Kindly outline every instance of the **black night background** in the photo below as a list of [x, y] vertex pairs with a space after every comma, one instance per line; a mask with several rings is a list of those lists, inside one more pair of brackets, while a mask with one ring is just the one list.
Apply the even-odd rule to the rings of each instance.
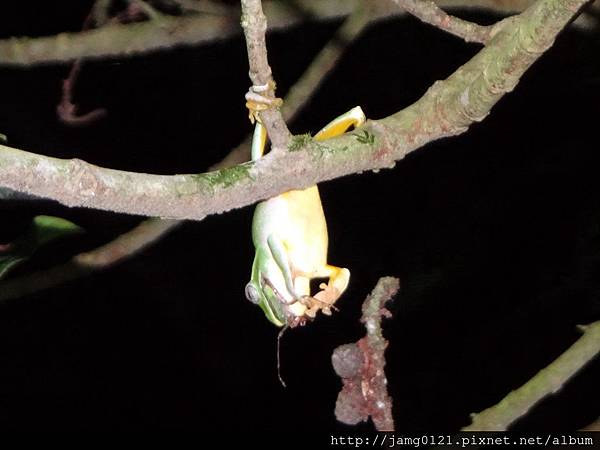
[[[600, 162], [598, 132], [600, 113], [600, 32], [569, 29], [483, 121], [461, 136], [434, 142], [406, 157], [392, 170], [349, 176], [319, 185], [330, 230], [329, 262], [351, 269], [351, 285], [338, 304], [340, 311], [284, 335], [280, 360], [287, 390], [279, 384], [276, 368], [276, 328], [243, 296], [254, 254], [250, 231], [253, 206], [183, 225], [135, 257], [113, 267], [50, 289], [0, 304], [0, 429], [39, 430], [147, 430], [358, 431], [371, 430], [371, 423], [354, 428], [336, 422], [333, 411], [340, 383], [329, 362], [334, 347], [357, 340], [365, 333], [359, 321], [361, 303], [382, 275], [399, 276], [402, 290], [389, 307], [394, 317], [385, 321], [389, 385], [398, 430], [452, 433], [469, 423], [469, 414], [493, 405], [555, 359], [581, 335], [575, 327], [600, 318]], [[86, 108], [105, 107], [109, 115], [88, 127], [70, 128], [58, 122], [55, 111], [69, 66], [60, 63], [24, 69], [0, 67], [0, 132], [7, 135], [9, 146], [62, 158], [79, 158], [103, 167], [158, 174], [199, 173], [220, 160], [251, 131], [243, 98], [250, 84], [242, 35], [210, 45], [184, 48], [142, 56], [85, 62], [75, 90], [76, 100]], [[416, 101], [435, 80], [446, 78], [480, 49], [410, 18], [378, 22], [358, 39], [290, 127], [293, 133], [315, 132], [334, 117], [359, 104], [370, 118], [382, 118]], [[143, 218], [62, 206], [50, 201], [2, 201], [0, 243], [11, 242], [38, 213], [64, 217], [82, 226], [86, 233], [51, 243], [11, 274], [9, 280], [67, 261], [73, 255], [109, 241], [139, 223]], [[600, 416], [600, 361], [594, 360], [556, 395], [546, 399], [514, 427], [524, 431], [577, 430]], [[341, 22], [312, 23], [268, 35], [269, 57], [282, 96]], [[34, 15], [27, 1], [2, 12], [1, 37], [47, 35], [80, 28], [91, 4], [87, 2], [36, 3]], [[463, 17], [490, 24], [497, 16], [462, 13]]]

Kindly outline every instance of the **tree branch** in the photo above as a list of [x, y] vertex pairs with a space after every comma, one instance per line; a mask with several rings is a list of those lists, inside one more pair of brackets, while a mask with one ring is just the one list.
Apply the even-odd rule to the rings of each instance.
[[0, 145], [0, 186], [42, 197], [51, 198], [69, 206], [80, 206], [126, 213], [172, 218], [200, 220], [209, 214], [224, 212], [294, 189], [300, 189], [348, 174], [391, 167], [410, 152], [436, 139], [461, 134], [474, 122], [481, 121], [500, 98], [515, 87], [523, 73], [552, 45], [556, 36], [587, 1], [583, 0], [540, 0], [522, 14], [507, 21], [487, 46], [446, 80], [437, 82], [417, 102], [400, 112], [381, 120], [368, 122], [361, 130], [369, 139], [363, 139], [352, 133], [318, 143], [301, 136], [294, 139], [289, 147], [294, 151], [274, 151], [257, 161], [245, 163], [231, 168], [205, 174], [168, 176], [141, 174], [100, 168], [77, 159], [64, 160], [37, 155]]
[[[240, 35], [237, 16], [227, 14], [213, 14], [176, 17], [162, 17], [160, 21], [149, 21], [124, 25], [114, 24], [98, 29], [74, 33], [63, 33], [53, 36], [35, 38], [23, 37], [16, 37], [0, 40], [0, 65], [15, 66], [29, 66], [41, 64], [68, 62], [80, 58], [126, 57], [135, 54], [144, 54], [174, 48], [179, 46], [202, 45]], [[346, 16], [351, 13], [362, 0], [303, 0], [303, 6], [309, 13], [305, 15], [300, 14], [284, 2], [277, 0], [265, 1], [265, 10], [269, 20], [269, 31], [281, 30], [312, 20], [331, 20]], [[443, 7], [454, 8], [483, 9], [506, 13], [512, 13], [521, 11], [530, 5], [534, 0], [508, 0], [500, 2], [496, 0], [440, 0], [436, 3]], [[368, 0], [372, 3], [374, 11], [373, 20], [384, 19], [403, 15], [404, 11], [400, 10], [388, 0]]]
[[[267, 21], [262, 9], [261, 0], [241, 0], [242, 12], [241, 24], [245, 34], [250, 72], [249, 76], [254, 86], [268, 86], [263, 96], [275, 100], [275, 85], [272, 75], [272, 71], [268, 61], [266, 42]], [[274, 147], [287, 147], [291, 134], [278, 108], [270, 108], [260, 112], [261, 120], [267, 130], [270, 139]]]
[[348, 344], [337, 347], [332, 354], [332, 363], [336, 372], [343, 379], [343, 387], [337, 398], [335, 412], [336, 418], [343, 423], [354, 425], [371, 417], [377, 430], [382, 431], [394, 431], [394, 425], [392, 410], [392, 400], [387, 391], [387, 380], [385, 374], [385, 360], [384, 353], [388, 343], [382, 335], [381, 322], [382, 318], [390, 314], [384, 307], [386, 302], [392, 299], [399, 289], [399, 280], [392, 277], [382, 277], [363, 304], [361, 321], [365, 326], [367, 332], [365, 336], [354, 344]]
[[[338, 29], [335, 34], [321, 50], [296, 82], [289, 90], [280, 109], [283, 119], [287, 122], [292, 120], [312, 98], [320, 84], [335, 67], [345, 51], [353, 41], [372, 21], [372, 11], [368, 10], [366, 15], [361, 4], [345, 21]], [[253, 136], [251, 132], [243, 142], [230, 152], [218, 166], [214, 166], [213, 170], [226, 167], [230, 167], [245, 162], [250, 158], [249, 150]]]
[[462, 431], [502, 431], [507, 429], [515, 420], [524, 415], [534, 406], [545, 397], [555, 393], [561, 389], [565, 383], [600, 352], [600, 320], [583, 328], [585, 334], [552, 363], [541, 371], [521, 387], [507, 395], [503, 400], [496, 405], [472, 416], [472, 424], [462, 429]]
[[593, 422], [589, 424], [580, 430], [581, 431], [599, 431], [600, 433], [600, 417]]
[[463, 39], [467, 42], [476, 42], [484, 44], [488, 41], [494, 27], [492, 26], [483, 26], [449, 15], [437, 6], [433, 0], [393, 0], [396, 4], [422, 21]]

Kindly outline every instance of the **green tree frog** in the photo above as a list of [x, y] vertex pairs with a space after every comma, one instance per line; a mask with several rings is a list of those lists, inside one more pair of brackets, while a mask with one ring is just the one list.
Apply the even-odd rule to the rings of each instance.
[[[308, 318], [314, 318], [318, 311], [330, 316], [334, 304], [348, 286], [350, 273], [348, 269], [327, 264], [328, 235], [326, 222], [317, 185], [302, 190], [293, 190], [259, 203], [254, 214], [252, 232], [255, 253], [250, 282], [246, 285], [245, 294], [248, 300], [260, 306], [268, 319], [278, 327], [303, 325]], [[358, 127], [365, 122], [365, 115], [360, 107], [356, 107], [336, 118], [314, 136], [314, 140], [323, 140], [343, 134], [351, 127]], [[263, 125], [257, 120], [252, 143], [252, 161], [260, 158], [263, 154], [266, 141], [266, 132]], [[316, 278], [328, 278], [328, 284], [321, 283], [317, 294], [311, 295], [310, 281]]]

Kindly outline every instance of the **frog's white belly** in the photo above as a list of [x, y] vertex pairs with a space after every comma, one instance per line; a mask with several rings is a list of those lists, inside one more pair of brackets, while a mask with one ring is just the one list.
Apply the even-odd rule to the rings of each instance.
[[292, 269], [299, 274], [310, 277], [323, 270], [327, 263], [327, 248], [328, 244], [327, 227], [317, 187], [313, 186], [305, 190], [293, 190], [261, 203], [257, 209], [256, 214], [261, 214], [263, 219], [259, 240], [265, 242], [272, 233], [279, 238], [286, 248]]

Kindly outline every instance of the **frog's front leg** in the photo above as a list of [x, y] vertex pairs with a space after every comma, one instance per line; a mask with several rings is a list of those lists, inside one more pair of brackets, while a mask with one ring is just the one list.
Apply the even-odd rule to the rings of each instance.
[[295, 299], [298, 297], [295, 289], [291, 266], [289, 260], [287, 251], [283, 242], [274, 234], [270, 234], [267, 239], [267, 243], [270, 251], [275, 261], [283, 276], [287, 290]]
[[[349, 278], [349, 271], [346, 269], [340, 269], [332, 266], [328, 266], [319, 277], [328, 277], [333, 276], [338, 282], [333, 284], [331, 279], [332, 287], [327, 289], [328, 295], [321, 293], [320, 298], [311, 297], [310, 292], [310, 278], [296, 272], [290, 263], [288, 252], [283, 241], [274, 234], [271, 234], [267, 239], [268, 246], [275, 262], [280, 270], [285, 282], [287, 292], [292, 296], [293, 300], [286, 306], [289, 313], [296, 317], [301, 317], [305, 315], [313, 319], [319, 310], [323, 310], [324, 313], [330, 314], [330, 307], [346, 288]], [[344, 275], [344, 270], [346, 277], [343, 281]]]

